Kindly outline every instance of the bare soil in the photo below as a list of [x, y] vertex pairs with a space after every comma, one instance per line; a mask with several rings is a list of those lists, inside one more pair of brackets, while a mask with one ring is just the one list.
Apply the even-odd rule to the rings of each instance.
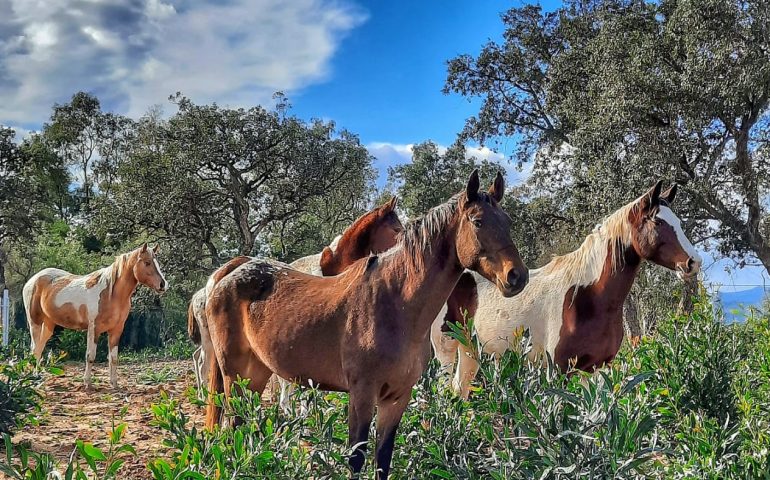
[[[94, 364], [93, 390], [86, 390], [83, 384], [84, 362], [69, 362], [64, 365], [64, 375], [48, 378], [43, 387], [43, 412], [38, 426], [29, 426], [17, 433], [13, 439], [14, 444], [28, 443], [33, 451], [53, 454], [61, 463], [66, 463], [75, 448], [76, 439], [90, 442], [99, 447], [105, 447], [108, 443], [108, 436], [114, 418], [115, 423], [126, 422], [127, 428], [123, 443], [131, 443], [137, 451], [137, 455], [125, 457], [126, 463], [117, 475], [121, 479], [141, 479], [152, 478], [145, 465], [153, 459], [167, 455], [167, 449], [162, 446], [163, 432], [150, 424], [153, 417], [149, 406], [159, 401], [161, 391], [165, 391], [172, 398], [178, 399], [185, 413], [199, 426], [203, 425], [204, 410], [191, 404], [187, 399], [186, 390], [195, 384], [191, 361], [154, 361], [150, 363], [126, 363], [118, 365], [120, 388], [114, 389], [109, 386], [109, 372], [106, 364]], [[121, 419], [119, 415], [124, 406], [128, 411]]]

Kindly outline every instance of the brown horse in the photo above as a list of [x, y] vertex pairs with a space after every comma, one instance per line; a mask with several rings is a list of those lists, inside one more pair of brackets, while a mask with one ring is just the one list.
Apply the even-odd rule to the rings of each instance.
[[467, 310], [485, 352], [499, 355], [509, 348], [515, 332], [528, 327], [533, 344], [532, 355], [547, 351], [561, 369], [567, 371], [569, 367], [590, 372], [614, 359], [623, 340], [622, 307], [643, 261], [647, 260], [675, 271], [682, 278], [694, 276], [700, 270], [701, 258], [682, 230], [679, 219], [670, 208], [676, 194], [676, 184], [661, 195], [661, 181], [648, 192], [613, 213], [589, 235], [578, 249], [566, 255], [554, 258], [549, 264], [531, 272], [530, 283], [523, 295], [509, 299], [501, 297], [487, 281], [470, 274], [464, 274], [453, 296], [458, 300], [449, 306], [447, 317], [439, 316], [433, 326], [432, 341], [438, 358], [445, 367], [450, 367], [459, 359], [452, 387], [463, 397], [467, 397], [470, 383], [478, 368], [477, 362], [459, 342], [442, 334], [447, 319], [463, 322], [460, 311]]
[[[377, 254], [385, 251], [395, 245], [397, 237], [403, 228], [396, 211], [397, 197], [392, 197], [389, 201], [360, 216], [340, 235], [333, 240], [330, 246], [324, 248], [322, 253], [303, 257], [291, 263], [292, 267], [303, 272], [320, 276], [329, 276], [338, 274], [357, 260], [365, 257], [372, 253]], [[242, 264], [250, 261], [252, 257], [240, 256], [231, 260], [211, 275], [206, 286], [195, 293], [191, 299], [188, 314], [188, 332], [192, 341], [199, 346], [193, 354], [194, 366], [199, 393], [203, 391], [202, 386], [207, 383], [210, 363], [213, 353], [205, 313], [206, 298], [217, 281]], [[281, 389], [281, 404], [285, 411], [288, 407], [288, 391], [285, 384]]]
[[[505, 297], [519, 293], [527, 283], [528, 273], [509, 234], [511, 220], [498, 205], [505, 188], [499, 173], [489, 193], [479, 192], [478, 172], [473, 172], [464, 191], [406, 226], [396, 247], [381, 255], [361, 259], [336, 277], [316, 277], [299, 272], [284, 264], [267, 260], [251, 260], [220, 280], [211, 293], [206, 309], [214, 351], [209, 391], [229, 394], [236, 377], [250, 378], [249, 388], [260, 393], [273, 373], [291, 381], [328, 390], [349, 392], [349, 444], [355, 448], [349, 462], [355, 475], [363, 468], [365, 447], [375, 406], [378, 410], [376, 460], [379, 479], [388, 476], [397, 426], [410, 399], [412, 387], [420, 377], [430, 357], [429, 331], [432, 323], [465, 268], [473, 269], [497, 285]], [[211, 401], [207, 413], [207, 427], [212, 428], [220, 422], [221, 410]]]
[[156, 258], [158, 247], [150, 249], [145, 244], [139, 248], [117, 257], [112, 265], [83, 276], [75, 275], [60, 269], [48, 268], [37, 273], [23, 287], [23, 297], [31, 338], [31, 347], [36, 358], [40, 359], [44, 348], [56, 325], [75, 330], [87, 330], [87, 350], [84, 380], [86, 387], [91, 388], [91, 372], [96, 353], [96, 341], [102, 333], [108, 333], [110, 381], [113, 388], [117, 388], [117, 366], [118, 346], [130, 308], [132, 295], [140, 283], [161, 293], [165, 291], [168, 285], [161, 271]]

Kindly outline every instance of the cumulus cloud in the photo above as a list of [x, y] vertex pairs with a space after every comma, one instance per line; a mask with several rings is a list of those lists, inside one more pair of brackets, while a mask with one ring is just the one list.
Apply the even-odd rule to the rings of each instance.
[[[375, 166], [379, 171], [378, 184], [383, 185], [387, 178], [387, 168], [392, 166], [410, 163], [412, 159], [412, 150], [415, 144], [400, 144], [385, 142], [372, 142], [366, 146], [370, 154], [376, 158]], [[502, 154], [482, 146], [466, 146], [466, 158], [474, 157], [479, 160], [485, 160], [497, 162], [506, 169], [506, 178], [509, 185], [521, 183], [529, 177], [532, 167], [531, 162], [527, 164], [520, 170], [514, 165]], [[440, 153], [446, 153], [447, 146], [437, 145]]]
[[46, 119], [53, 103], [66, 101], [77, 90], [90, 91], [110, 107], [134, 116], [142, 114], [151, 105], [164, 102], [169, 94], [180, 91], [199, 102], [216, 102], [234, 106], [267, 102], [275, 90], [292, 91], [328, 78], [330, 60], [343, 37], [366, 19], [365, 13], [353, 4], [337, 0], [115, 0], [0, 0], [0, 114], [0, 123], [33, 125]]

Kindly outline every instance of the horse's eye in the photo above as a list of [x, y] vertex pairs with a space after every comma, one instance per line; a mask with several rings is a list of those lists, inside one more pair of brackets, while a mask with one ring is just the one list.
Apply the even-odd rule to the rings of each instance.
[[472, 218], [470, 219], [472, 223], [476, 228], [480, 228], [482, 224], [481, 220], [477, 218]]

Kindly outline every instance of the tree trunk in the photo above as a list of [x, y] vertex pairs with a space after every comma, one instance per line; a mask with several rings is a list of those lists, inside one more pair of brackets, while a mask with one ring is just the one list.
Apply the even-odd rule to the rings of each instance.
[[630, 339], [638, 338], [644, 333], [643, 330], [638, 313], [637, 304], [636, 300], [633, 294], [632, 294], [627, 297], [623, 307], [623, 323], [626, 336]]
[[0, 247], [0, 296], [2, 293], [3, 289], [7, 288], [5, 273], [5, 269], [8, 258], [4, 250]]
[[697, 296], [698, 290], [698, 283], [697, 278], [692, 278], [684, 281], [681, 296], [678, 307], [678, 315], [688, 315], [692, 313], [694, 308], [694, 297]]

